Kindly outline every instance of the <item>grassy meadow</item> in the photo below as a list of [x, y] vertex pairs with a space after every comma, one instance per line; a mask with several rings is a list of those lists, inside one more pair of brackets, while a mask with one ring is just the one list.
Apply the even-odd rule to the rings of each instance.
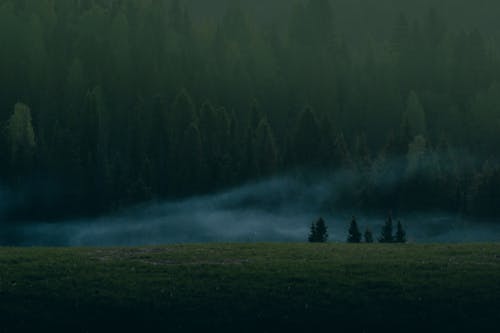
[[500, 244], [383, 245], [313, 244], [206, 244], [135, 248], [0, 248], [0, 332], [39, 331], [93, 332], [98, 331], [185, 331], [228, 332], [323, 331], [327, 332], [430, 331], [458, 331], [483, 330], [498, 327], [500, 308]]

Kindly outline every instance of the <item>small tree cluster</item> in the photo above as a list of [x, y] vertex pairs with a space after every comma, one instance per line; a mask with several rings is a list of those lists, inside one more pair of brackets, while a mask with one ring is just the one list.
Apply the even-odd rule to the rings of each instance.
[[402, 225], [401, 221], [398, 221], [397, 225], [397, 229], [395, 235], [393, 232], [393, 222], [392, 215], [389, 215], [382, 229], [381, 235], [379, 239], [379, 243], [406, 243], [406, 233]]
[[[381, 243], [406, 243], [406, 233], [400, 221], [398, 221], [396, 229], [396, 233], [394, 235], [393, 228], [393, 220], [391, 215], [389, 215], [387, 220], [382, 229], [381, 234], [378, 240]], [[364, 243], [373, 243], [374, 239], [372, 231], [368, 227], [362, 236], [358, 224], [354, 216], [351, 221], [350, 226], [348, 232], [347, 243], [361, 243], [364, 235]]]
[[311, 226], [309, 238], [308, 237], [309, 242], [314, 243], [323, 243], [327, 241], [328, 237], [327, 227], [325, 222], [323, 218], [320, 218], [317, 222], [313, 222]]
[[364, 242], [367, 243], [373, 243], [374, 241], [372, 232], [368, 227], [365, 231], [364, 234], [361, 233], [356, 219], [353, 215], [348, 232], [348, 236], [347, 241], [349, 243], [361, 243], [362, 241], [363, 236], [364, 238]]

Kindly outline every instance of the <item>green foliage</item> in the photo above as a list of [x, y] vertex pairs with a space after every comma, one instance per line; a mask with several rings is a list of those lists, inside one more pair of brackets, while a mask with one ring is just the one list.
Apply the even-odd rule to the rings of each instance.
[[414, 137], [414, 139], [409, 143], [407, 157], [407, 169], [406, 171], [407, 175], [412, 176], [419, 172], [419, 171], [423, 170], [424, 165], [428, 156], [426, 154], [426, 148], [427, 143], [425, 137], [419, 135]]
[[17, 103], [14, 108], [14, 112], [9, 119], [7, 124], [6, 133], [10, 148], [11, 160], [15, 169], [21, 167], [31, 162], [36, 146], [35, 135], [32, 123], [31, 111], [29, 107], [21, 103]]
[[328, 232], [326, 224], [322, 217], [317, 222], [313, 222], [310, 229], [310, 234], [308, 239], [310, 243], [322, 243], [327, 242], [328, 238]]
[[[105, 0], [82, 1], [56, 0], [24, 1], [0, 0], [0, 122], [5, 130], [0, 140], [0, 155], [11, 162], [0, 167], [0, 182], [16, 186], [21, 163], [31, 171], [20, 178], [28, 182], [32, 173], [45, 175], [59, 184], [67, 184], [61, 195], [86, 207], [98, 206], [105, 210], [143, 198], [168, 198], [212, 192], [259, 178], [302, 168], [301, 176], [310, 173], [308, 167], [331, 175], [340, 170], [352, 176], [353, 188], [344, 190], [330, 205], [378, 211], [389, 203], [397, 209], [447, 209], [454, 213], [499, 216], [497, 201], [498, 176], [500, 51], [497, 22], [491, 2], [486, 6], [466, 4], [464, 0], [418, 1], [381, 0], [379, 5], [350, 1], [305, 0], [293, 5], [288, 1], [250, 1], [227, 5], [225, 1]], [[24, 101], [31, 109], [13, 116], [11, 109], [18, 100]], [[491, 172], [482, 167], [489, 160]], [[456, 8], [468, 8], [468, 16]]]

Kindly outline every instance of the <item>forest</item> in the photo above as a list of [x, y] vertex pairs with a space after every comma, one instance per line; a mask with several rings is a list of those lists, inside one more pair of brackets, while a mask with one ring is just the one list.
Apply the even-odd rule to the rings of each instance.
[[483, 0], [484, 8], [469, 1], [442, 1], [433, 8], [433, 1], [399, 1], [394, 10], [390, 0], [378, 1], [210, 1], [209, 11], [204, 0], [0, 0], [0, 182], [2, 193], [1, 213], [4, 220], [56, 219], [105, 213], [151, 200], [173, 200], [216, 192], [285, 173], [305, 182], [323, 175], [327, 183], [334, 175], [343, 179], [329, 205], [335, 209], [354, 209], [360, 211], [439, 211], [491, 220], [500, 217], [500, 45], [499, 2]]

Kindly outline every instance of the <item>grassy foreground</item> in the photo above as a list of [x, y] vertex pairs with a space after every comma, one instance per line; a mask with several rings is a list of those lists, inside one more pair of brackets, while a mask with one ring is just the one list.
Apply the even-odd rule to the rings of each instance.
[[500, 244], [441, 245], [237, 244], [207, 244], [141, 248], [32, 249], [0, 248], [0, 331], [143, 331], [165, 328], [169, 331], [257, 331], [261, 332], [290, 331], [305, 332], [319, 329], [330, 332], [339, 331], [367, 332], [390, 331], [465, 331], [500, 327]]

